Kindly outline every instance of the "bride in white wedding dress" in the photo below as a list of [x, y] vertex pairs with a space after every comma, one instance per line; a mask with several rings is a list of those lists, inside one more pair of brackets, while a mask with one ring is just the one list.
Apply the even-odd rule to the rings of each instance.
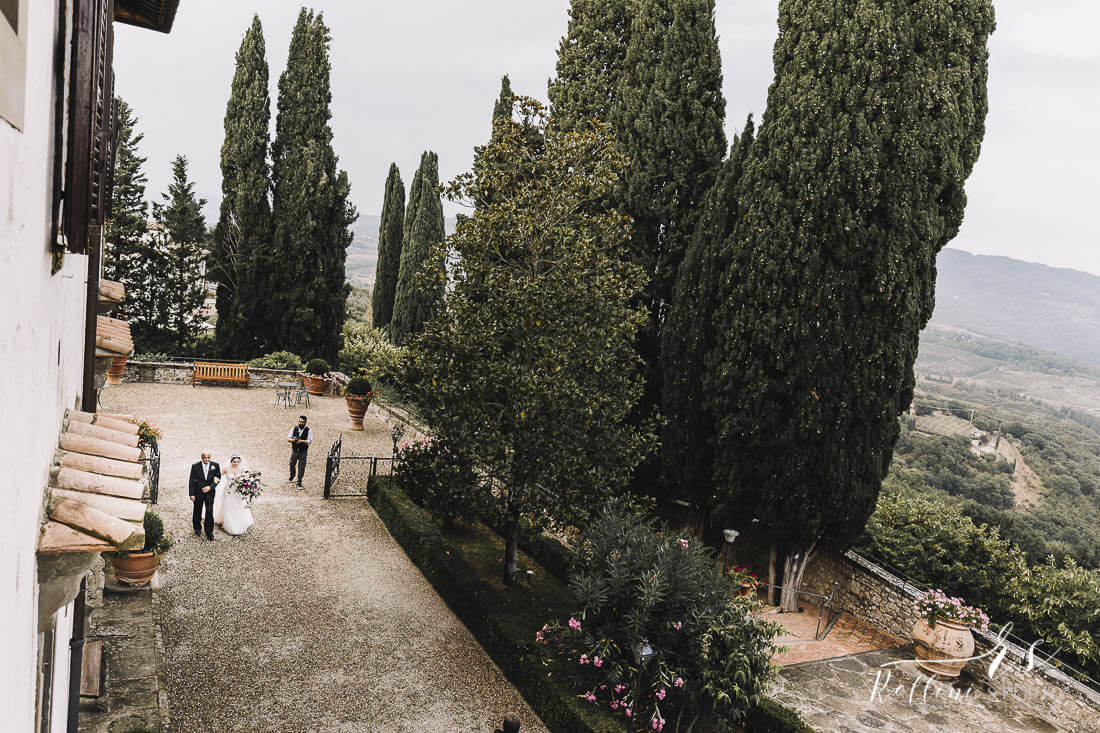
[[245, 468], [240, 454], [233, 454], [228, 467], [222, 472], [222, 480], [218, 486], [213, 508], [214, 522], [228, 534], [236, 536], [244, 534], [254, 522], [251, 511], [244, 498], [236, 489], [236, 483]]

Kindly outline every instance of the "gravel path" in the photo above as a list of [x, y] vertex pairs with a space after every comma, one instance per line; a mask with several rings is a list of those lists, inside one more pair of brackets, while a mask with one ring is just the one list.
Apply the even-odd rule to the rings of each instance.
[[[170, 713], [175, 730], [380, 731], [492, 731], [507, 712], [520, 715], [524, 732], [546, 730], [530, 708], [398, 546], [365, 499], [321, 499], [326, 448], [349, 423], [343, 399], [314, 398], [310, 410], [272, 408], [273, 390], [129, 383], [104, 392], [105, 409], [147, 418], [163, 430], [159, 512], [182, 543], [166, 556], [161, 571], [161, 624], [167, 655]], [[241, 452], [253, 470], [261, 470], [268, 490], [252, 507], [256, 523], [242, 538], [231, 537], [217, 530], [215, 543], [193, 537], [186, 486], [188, 468], [208, 448], [224, 466], [231, 451]], [[285, 482], [289, 452], [285, 437], [301, 412], [308, 413], [315, 435], [302, 491]], [[390, 455], [389, 427], [369, 415], [366, 432], [344, 432], [343, 455]]]

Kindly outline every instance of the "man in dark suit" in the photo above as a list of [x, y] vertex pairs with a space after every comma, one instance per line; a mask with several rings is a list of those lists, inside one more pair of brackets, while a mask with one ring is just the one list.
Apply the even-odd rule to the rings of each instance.
[[219, 465], [211, 460], [210, 452], [202, 452], [201, 461], [192, 465], [189, 480], [189, 496], [193, 504], [193, 525], [195, 536], [199, 536], [203, 528], [203, 515], [205, 506], [205, 532], [207, 540], [214, 540], [213, 530], [214, 526], [213, 508], [216, 486], [221, 481], [221, 474]]

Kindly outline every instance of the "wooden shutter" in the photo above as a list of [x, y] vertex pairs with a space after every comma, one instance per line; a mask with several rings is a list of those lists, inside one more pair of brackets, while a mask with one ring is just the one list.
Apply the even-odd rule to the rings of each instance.
[[76, 0], [74, 11], [73, 50], [72, 48], [68, 158], [65, 199], [65, 226], [69, 250], [76, 253], [86, 253], [98, 245], [109, 205], [108, 196], [114, 161], [114, 113], [112, 57], [113, 47], [113, 0]]

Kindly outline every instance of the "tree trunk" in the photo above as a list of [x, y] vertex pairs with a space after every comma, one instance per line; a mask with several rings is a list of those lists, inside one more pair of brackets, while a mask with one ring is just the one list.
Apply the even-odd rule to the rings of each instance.
[[776, 597], [775, 588], [777, 580], [776, 575], [777, 547], [774, 538], [770, 543], [770, 548], [768, 566], [768, 580], [767, 603], [770, 607], [776, 605]]
[[515, 584], [518, 572], [517, 558], [519, 520], [519, 510], [513, 507], [508, 522], [505, 547], [504, 570], [504, 582], [510, 585]]
[[780, 611], [786, 613], [795, 613], [799, 612], [798, 594], [806, 567], [813, 556], [816, 545], [815, 539], [804, 552], [788, 554], [785, 562], [782, 593], [780, 603]]

